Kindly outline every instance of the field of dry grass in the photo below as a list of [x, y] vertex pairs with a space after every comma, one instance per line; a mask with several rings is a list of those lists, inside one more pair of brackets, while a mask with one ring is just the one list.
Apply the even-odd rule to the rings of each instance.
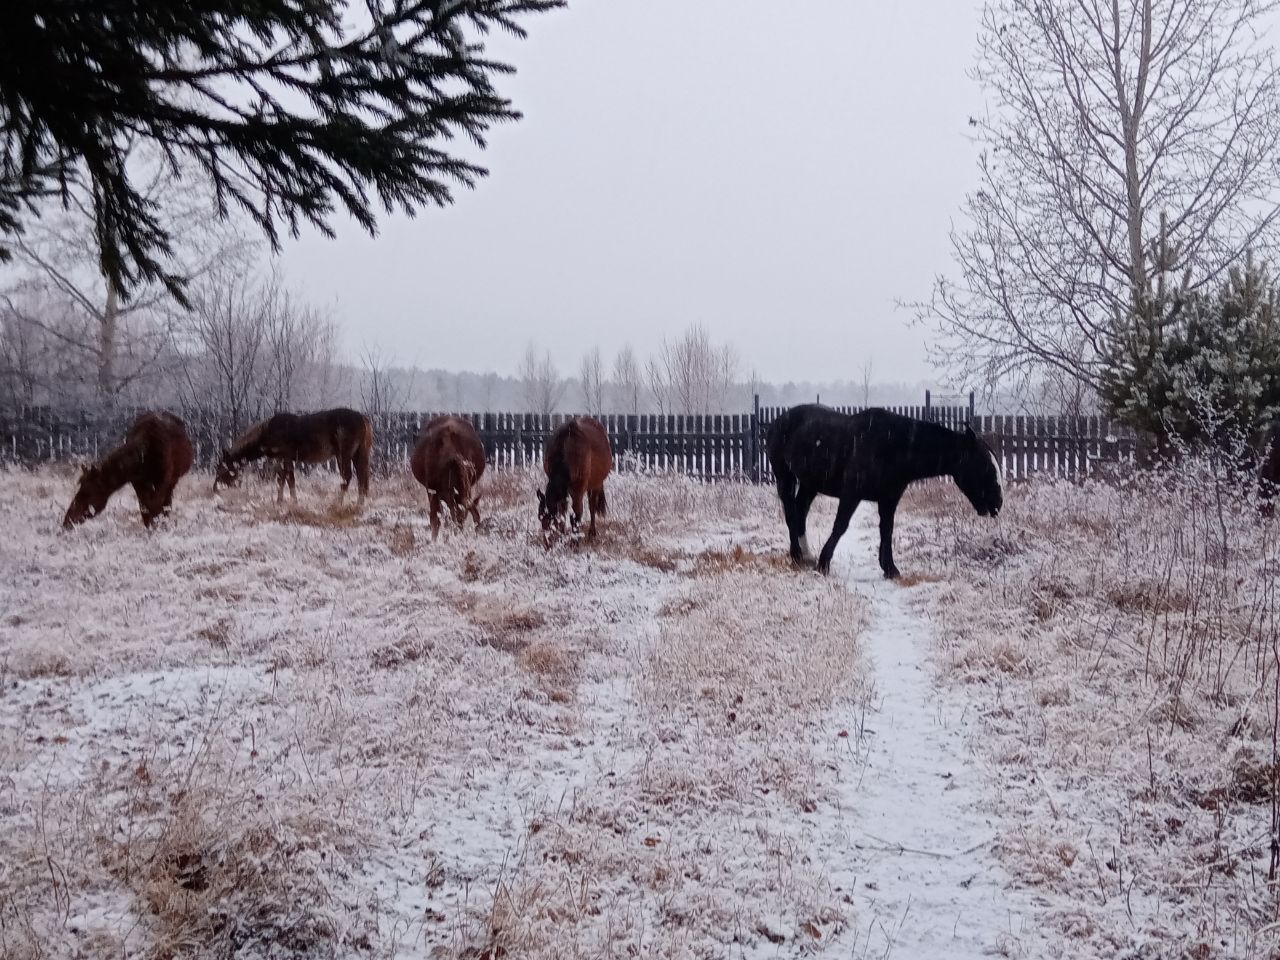
[[1065, 955], [1132, 957], [1271, 957], [1280, 949], [1280, 916], [1275, 879], [1277, 686], [1280, 664], [1277, 526], [1260, 520], [1254, 505], [1220, 493], [1209, 477], [1135, 479], [1123, 486], [1038, 483], [1013, 488], [998, 522], [976, 518], [949, 485], [913, 490], [899, 526], [901, 564], [937, 579], [912, 594], [918, 611], [932, 620], [941, 643], [936, 659], [943, 682], [964, 689], [984, 719], [981, 740], [1004, 823], [998, 851], [1016, 881], [1037, 891], [1047, 925], [1063, 936]]
[[837, 582], [793, 575], [784, 563], [770, 491], [628, 476], [610, 482], [611, 517], [596, 544], [568, 539], [547, 550], [536, 527], [533, 477], [509, 474], [484, 478], [484, 529], [430, 539], [420, 492], [400, 480], [379, 484], [364, 512], [333, 507], [332, 477], [299, 477], [300, 505], [276, 507], [267, 483], [213, 497], [208, 477], [193, 476], [180, 487], [174, 516], [155, 534], [143, 532], [129, 493], [119, 494], [103, 516], [67, 535], [58, 526], [74, 480], [68, 472], [4, 473], [0, 611], [0, 956], [22, 960], [49, 957], [284, 957], [715, 956], [827, 946], [851, 920], [848, 906], [807, 855], [806, 813], [831, 801], [827, 714], [836, 706], [856, 709], [865, 692], [858, 645], [865, 605]]
[[[69, 472], [5, 473], [0, 589], [0, 957], [587, 957], [900, 956], [930, 896], [946, 913], [923, 940], [946, 951], [953, 917], [971, 902], [936, 884], [986, 885], [969, 930], [1006, 956], [1271, 957], [1280, 949], [1274, 857], [1279, 861], [1277, 528], [1198, 477], [1135, 480], [1124, 486], [1041, 483], [1010, 489], [999, 521], [979, 519], [947, 482], [913, 489], [899, 514], [897, 585], [877, 580], [873, 511], [861, 510], [829, 580], [792, 571], [772, 490], [628, 476], [610, 480], [611, 516], [594, 544], [568, 537], [547, 548], [535, 523], [534, 476], [505, 474], [484, 479], [485, 526], [431, 541], [419, 490], [386, 480], [364, 512], [334, 506], [332, 477], [300, 477], [300, 505], [277, 507], [265, 482], [214, 498], [207, 477], [191, 477], [164, 529], [145, 534], [128, 495], [69, 536], [58, 527], [73, 476]], [[947, 839], [909, 851], [912, 825]], [[831, 520], [826, 503], [810, 525], [815, 541]]]

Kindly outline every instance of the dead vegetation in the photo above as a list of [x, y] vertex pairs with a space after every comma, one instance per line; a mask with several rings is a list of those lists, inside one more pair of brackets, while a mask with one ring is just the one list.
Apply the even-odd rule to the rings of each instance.
[[[815, 640], [807, 624], [814, 609], [841, 602], [819, 578], [783, 579], [749, 547], [705, 549], [713, 541], [775, 535], [771, 493], [668, 478], [610, 480], [612, 516], [597, 543], [574, 538], [547, 551], [536, 528], [535, 475], [487, 475], [481, 483], [488, 528], [429, 539], [420, 491], [399, 480], [377, 481], [363, 512], [333, 510], [331, 476], [299, 476], [299, 505], [276, 507], [269, 479], [212, 497], [207, 477], [180, 488], [172, 525], [143, 538], [131, 505], [118, 505], [70, 538], [57, 533], [58, 503], [27, 487], [57, 485], [45, 475], [20, 478], [0, 509], [20, 548], [2, 553], [0, 652], [0, 956], [266, 957], [562, 954], [568, 948], [585, 957], [662, 937], [663, 951], [721, 951], [735, 932], [760, 943], [827, 940], [847, 920], [787, 818], [822, 801], [823, 765], [813, 756], [804, 718], [857, 691], [856, 618], [792, 669], [786, 643]], [[717, 640], [719, 617], [765, 617], [760, 634]], [[704, 609], [657, 622], [654, 613], [687, 589]], [[663, 670], [671, 671], [670, 712], [650, 695]], [[694, 674], [715, 659], [710, 695]], [[738, 820], [720, 811], [715, 796], [731, 796]], [[820, 676], [820, 656], [837, 661], [829, 683]], [[786, 926], [765, 903], [784, 903]]]
[[[1010, 489], [998, 523], [977, 519], [960, 503], [953, 513], [933, 509], [934, 494], [919, 497], [920, 509], [907, 512], [904, 533], [945, 580], [912, 596], [939, 621], [944, 676], [969, 684], [983, 702], [988, 751], [999, 767], [1009, 821], [1039, 826], [1010, 832], [998, 847], [1016, 876], [1045, 889], [1051, 921], [1090, 952], [1160, 940], [1170, 955], [1196, 955], [1214, 932], [1230, 956], [1266, 956], [1280, 948], [1274, 922], [1280, 915], [1269, 843], [1279, 806], [1275, 787], [1280, 608], [1276, 603], [1276, 539], [1271, 524], [1261, 523], [1252, 500], [1233, 491], [1225, 503], [1213, 481], [1191, 470], [1182, 475], [1108, 485], [1036, 483]], [[1118, 924], [1114, 904], [1125, 904], [1126, 923]]]

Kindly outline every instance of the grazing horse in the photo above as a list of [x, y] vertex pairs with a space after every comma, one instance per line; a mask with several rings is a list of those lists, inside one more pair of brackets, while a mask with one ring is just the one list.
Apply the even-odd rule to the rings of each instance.
[[1258, 477], [1261, 511], [1264, 516], [1271, 517], [1274, 513], [1274, 498], [1280, 490], [1280, 423], [1276, 423], [1266, 431], [1261, 464]]
[[548, 478], [546, 489], [538, 492], [539, 517], [544, 532], [553, 527], [563, 530], [568, 499], [572, 498], [573, 512], [571, 521], [574, 531], [578, 528], [583, 512], [583, 496], [585, 492], [590, 510], [589, 536], [594, 537], [596, 533], [596, 518], [607, 514], [604, 482], [612, 468], [612, 450], [604, 427], [595, 419], [588, 417], [575, 417], [556, 429], [547, 446], [544, 458], [544, 471]]
[[150, 529], [156, 518], [170, 510], [174, 490], [180, 478], [190, 470], [193, 462], [193, 450], [184, 421], [168, 412], [144, 412], [137, 417], [127, 433], [125, 441], [97, 464], [83, 469], [75, 496], [63, 519], [63, 525], [66, 530], [102, 512], [112, 494], [127, 483], [132, 484], [136, 494], [144, 526]]
[[295, 463], [322, 463], [335, 457], [342, 480], [340, 498], [345, 496], [354, 470], [358, 482], [359, 502], [363, 502], [368, 493], [372, 436], [371, 422], [362, 414], [346, 407], [306, 414], [279, 413], [249, 429], [223, 454], [216, 473], [214, 487], [234, 485], [238, 480], [242, 463], [270, 457], [279, 461], [277, 472], [278, 494], [276, 503], [282, 502], [286, 480], [292, 501], [297, 502], [294, 471]]
[[767, 447], [790, 535], [790, 555], [797, 564], [813, 563], [806, 536], [806, 517], [818, 493], [840, 499], [833, 529], [816, 562], [820, 572], [828, 572], [835, 548], [860, 500], [874, 501], [879, 505], [880, 531], [879, 563], [886, 579], [900, 575], [892, 556], [892, 537], [896, 508], [907, 486], [918, 479], [950, 475], [980, 516], [997, 516], [1003, 502], [998, 468], [992, 451], [968, 426], [964, 433], [876, 408], [850, 416], [813, 403], [790, 408], [769, 426]]
[[485, 468], [485, 453], [484, 448], [471, 422], [463, 418], [450, 415], [441, 415], [433, 418], [422, 428], [410, 461], [413, 475], [429, 494], [431, 527], [433, 540], [437, 538], [440, 526], [439, 516], [441, 503], [445, 503], [459, 528], [463, 527], [468, 513], [472, 515], [477, 526], [481, 523], [478, 511], [479, 494], [471, 493]]

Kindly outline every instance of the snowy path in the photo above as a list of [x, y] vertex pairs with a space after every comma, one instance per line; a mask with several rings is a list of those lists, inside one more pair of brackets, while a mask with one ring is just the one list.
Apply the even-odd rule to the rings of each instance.
[[[859, 929], [855, 956], [958, 960], [993, 955], [1026, 956], [1033, 927], [1033, 911], [1025, 894], [1008, 889], [1008, 876], [989, 851], [998, 828], [993, 816], [983, 811], [984, 776], [967, 742], [975, 721], [962, 699], [935, 686], [929, 661], [930, 625], [909, 607], [906, 589], [881, 579], [875, 563], [875, 515], [873, 509], [856, 520], [842, 544], [834, 567], [871, 605], [871, 620], [863, 645], [874, 673], [875, 711], [866, 720], [859, 764], [842, 768], [840, 810], [828, 825], [828, 856], [854, 854], [847, 863], [830, 863], [831, 881], [851, 894]], [[851, 733], [859, 725], [849, 717]]]

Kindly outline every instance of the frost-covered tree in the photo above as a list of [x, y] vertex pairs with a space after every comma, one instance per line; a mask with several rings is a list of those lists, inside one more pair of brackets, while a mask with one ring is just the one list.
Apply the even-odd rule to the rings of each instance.
[[969, 121], [980, 150], [979, 187], [965, 199], [964, 221], [951, 235], [955, 271], [938, 279], [931, 302], [919, 306], [919, 316], [940, 327], [936, 359], [959, 379], [975, 382], [1035, 379], [1051, 368], [1097, 389], [1115, 317], [1139, 319], [1135, 306], [1154, 297], [1151, 249], [1164, 215], [1177, 261], [1166, 265], [1173, 277], [1190, 269], [1197, 286], [1210, 290], [1249, 248], [1272, 258], [1280, 224], [1280, 82], [1267, 33], [1275, 0], [989, 0], [983, 8], [975, 74], [991, 107]]
[[552, 415], [559, 406], [567, 386], [560, 373], [549, 350], [544, 350], [540, 357], [535, 345], [531, 341], [527, 347], [518, 372], [522, 387], [525, 409], [541, 415]]
[[605, 390], [606, 380], [601, 352], [598, 346], [588, 351], [582, 358], [579, 375], [579, 386], [582, 394], [585, 412], [592, 416], [599, 416], [603, 413], [605, 404]]
[[625, 344], [619, 351], [614, 360], [612, 375], [613, 385], [617, 395], [616, 402], [618, 409], [635, 416], [640, 412], [641, 400], [644, 384], [642, 371], [637, 357], [630, 344]]
[[1230, 445], [1280, 416], [1280, 288], [1268, 268], [1247, 256], [1243, 265], [1233, 267], [1215, 292], [1201, 292], [1180, 288], [1160, 289], [1156, 311], [1161, 318], [1156, 339], [1143, 339], [1152, 328], [1148, 317], [1121, 324], [1106, 354], [1101, 394], [1111, 411], [1132, 424], [1155, 435], [1165, 449], [1174, 440]]
[[61, 0], [0, 4], [0, 237], [19, 231], [37, 199], [80, 182], [91, 197], [102, 272], [123, 297], [140, 281], [161, 280], [181, 295], [182, 275], [169, 263], [174, 237], [136, 180], [127, 155], [137, 142], [154, 143], [176, 171], [200, 171], [214, 186], [220, 212], [243, 209], [275, 244], [282, 226], [295, 234], [305, 222], [331, 235], [333, 213], [340, 208], [373, 233], [378, 209], [408, 211], [450, 202], [454, 186], [471, 186], [486, 170], [448, 146], [459, 139], [483, 146], [490, 126], [519, 116], [493, 83], [512, 68], [485, 55], [482, 39], [496, 28], [521, 36], [525, 17], [563, 4], [561, 0], [202, 0]]

